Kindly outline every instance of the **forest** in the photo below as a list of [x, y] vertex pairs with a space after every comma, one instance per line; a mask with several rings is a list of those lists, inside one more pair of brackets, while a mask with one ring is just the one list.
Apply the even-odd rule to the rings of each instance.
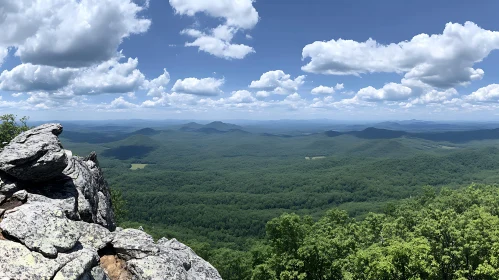
[[114, 194], [122, 198], [123, 203], [119, 218], [120, 224], [127, 227], [142, 227], [155, 237], [174, 237], [187, 244], [216, 267], [226, 279], [497, 279], [498, 263], [495, 259], [497, 220], [497, 191], [495, 185], [499, 178], [499, 137], [494, 129], [446, 132], [403, 132], [370, 127], [359, 131], [339, 131], [321, 128], [316, 131], [279, 130], [279, 132], [214, 122], [206, 125], [193, 123], [149, 128], [128, 127], [68, 129], [61, 135], [62, 144], [79, 156], [94, 150], [99, 154], [99, 160]]

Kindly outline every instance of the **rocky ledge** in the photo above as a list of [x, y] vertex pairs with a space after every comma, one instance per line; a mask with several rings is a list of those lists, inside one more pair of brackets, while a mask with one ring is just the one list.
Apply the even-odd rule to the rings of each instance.
[[108, 186], [102, 175], [95, 152], [84, 158], [72, 156], [71, 152], [64, 150], [58, 138], [63, 129], [60, 124], [46, 124], [30, 130], [16, 137], [0, 153], [0, 280], [9, 279], [27, 280], [32, 279], [70, 279], [93, 280], [162, 279], [185, 280], [190, 279], [201, 280], [222, 279], [215, 268], [198, 256], [187, 246], [174, 239], [170, 240], [163, 238], [155, 242], [151, 236], [139, 229], [124, 229], [116, 227]]

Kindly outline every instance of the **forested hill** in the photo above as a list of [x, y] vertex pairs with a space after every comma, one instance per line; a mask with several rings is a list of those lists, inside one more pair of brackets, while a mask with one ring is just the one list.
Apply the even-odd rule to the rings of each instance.
[[335, 279], [485, 279], [499, 279], [499, 190], [497, 186], [474, 186], [454, 191], [444, 188], [438, 193], [432, 187], [426, 187], [421, 195], [395, 204], [388, 204], [381, 214], [372, 213], [360, 221], [350, 218], [346, 212], [336, 209], [331, 209], [315, 223], [311, 217], [292, 214], [284, 214], [268, 222], [266, 226], [266, 241], [253, 247], [249, 253], [240, 257], [239, 270], [231, 270], [216, 263], [226, 279], [241, 279], [264, 280], [291, 279], [316, 280]]
[[[402, 276], [373, 276], [359, 277], [363, 272], [346, 269], [356, 263], [365, 263], [365, 267], [378, 265], [399, 266], [390, 260], [374, 258], [386, 255], [384, 250], [395, 250], [399, 247], [382, 247], [379, 252], [370, 247], [374, 244], [358, 238], [356, 231], [368, 234], [365, 223], [374, 217], [383, 217], [381, 228], [392, 228], [398, 235], [391, 240], [409, 242], [407, 231], [416, 234], [422, 230], [415, 226], [425, 220], [419, 216], [394, 215], [412, 199], [398, 206], [398, 200], [417, 196], [424, 186], [430, 185], [439, 190], [443, 188], [457, 189], [474, 183], [491, 184], [499, 182], [499, 139], [488, 139], [487, 133], [494, 135], [494, 129], [455, 132], [421, 133], [372, 128], [355, 131], [332, 131], [306, 134], [289, 131], [260, 131], [244, 125], [241, 130], [228, 125], [223, 132], [219, 123], [214, 123], [218, 128], [191, 123], [192, 130], [181, 129], [182, 125], [144, 129], [128, 127], [122, 130], [65, 132], [61, 135], [64, 146], [78, 155], [96, 151], [111, 187], [122, 192], [128, 211], [121, 221], [121, 226], [142, 227], [156, 237], [175, 237], [187, 244], [216, 267], [225, 279], [249, 280], [254, 273], [263, 273], [259, 279], [287, 279], [419, 279]], [[305, 259], [305, 247], [335, 259], [333, 253], [322, 248], [311, 247], [313, 242], [331, 247], [330, 235], [309, 237], [323, 230], [318, 227], [331, 208], [348, 212], [348, 234], [355, 244], [341, 260], [340, 269], [335, 262], [336, 275], [322, 278], [310, 272], [332, 266], [321, 255], [310, 255], [310, 259]], [[284, 212], [304, 222], [304, 233], [300, 233], [301, 242], [288, 259], [274, 259], [272, 255], [274, 246], [267, 222], [275, 223]], [[436, 135], [470, 135], [475, 138], [463, 137], [456, 142], [429, 140]], [[407, 229], [396, 223], [410, 217], [412, 227]], [[437, 264], [443, 257], [435, 254], [431, 256]], [[402, 247], [418, 248], [414, 242]], [[413, 210], [431, 206], [424, 203]], [[456, 205], [464, 202], [454, 196]], [[430, 221], [437, 225], [445, 220]], [[367, 260], [359, 258], [369, 253]], [[495, 279], [474, 277], [468, 279]], [[285, 262], [285, 268], [278, 265]]]

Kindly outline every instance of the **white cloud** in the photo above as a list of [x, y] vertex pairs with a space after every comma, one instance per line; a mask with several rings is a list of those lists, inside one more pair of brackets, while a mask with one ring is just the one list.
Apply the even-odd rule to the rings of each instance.
[[197, 47], [201, 50], [217, 57], [228, 59], [244, 59], [248, 54], [256, 52], [252, 47], [242, 44], [232, 44], [231, 41], [236, 31], [236, 29], [225, 26], [219, 26], [211, 31], [211, 34], [206, 34], [198, 30], [190, 29], [184, 30], [180, 33], [196, 38], [193, 42], [186, 42], [184, 46]]
[[225, 25], [237, 27], [237, 28], [250, 29], [254, 27], [258, 22], [259, 18], [258, 13], [253, 6], [253, 0], [219, 0], [215, 1], [197, 0], [169, 0], [170, 4], [174, 9], [176, 13], [182, 15], [193, 16], [197, 13], [204, 13], [212, 17], [225, 19]]
[[382, 87], [384, 88], [377, 89], [371, 86], [364, 88], [360, 89], [357, 93], [355, 97], [367, 101], [395, 101], [406, 100], [413, 95], [411, 88], [404, 86], [400, 84], [393, 83], [389, 83]]
[[303, 85], [306, 76], [299, 76], [292, 80], [290, 74], [286, 74], [281, 70], [276, 70], [267, 72], [262, 75], [259, 80], [254, 81], [253, 80], [249, 86], [250, 88], [261, 89], [266, 91], [270, 91], [277, 94], [289, 94], [298, 90], [301, 85]]
[[125, 100], [123, 96], [120, 96], [112, 101], [108, 106], [105, 107], [108, 109], [116, 109], [121, 110], [126, 109], [137, 108], [138, 106]]
[[0, 74], [0, 90], [9, 91], [21, 91], [26, 92], [43, 90], [50, 91], [56, 90], [66, 86], [77, 71], [69, 68], [62, 69], [49, 66], [44, 66], [29, 64], [21, 64], [9, 71], [5, 70]]
[[136, 59], [129, 58], [125, 63], [119, 63], [119, 58], [115, 58], [93, 67], [88, 68], [81, 71], [78, 76], [73, 79], [70, 86], [72, 91], [77, 95], [93, 95], [105, 93], [124, 93], [134, 91], [144, 84], [145, 80], [145, 76], [137, 69], [138, 61], [137, 57]]
[[411, 101], [411, 104], [423, 104], [438, 103], [442, 103], [449, 100], [453, 97], [458, 95], [457, 89], [451, 88], [443, 91], [439, 91], [434, 89], [430, 90], [429, 91], [424, 93], [420, 96]]
[[257, 98], [265, 98], [270, 96], [271, 94], [271, 92], [265, 91], [258, 91], [256, 94]]
[[130, 92], [125, 95], [129, 96], [127, 97], [131, 99], [136, 99], [137, 98], [134, 92]]
[[336, 90], [332, 87], [322, 86], [322, 85], [313, 89], [312, 89], [311, 93], [314, 94], [325, 94], [325, 95], [329, 94], [333, 94], [335, 91]]
[[467, 22], [463, 25], [450, 23], [445, 26], [443, 33], [434, 35], [420, 34], [407, 41], [386, 45], [380, 44], [372, 39], [362, 42], [341, 39], [324, 42], [317, 41], [304, 47], [302, 57], [311, 60], [302, 69], [307, 72], [338, 75], [359, 75], [364, 73], [383, 72], [405, 73], [403, 84], [415, 80], [434, 87], [447, 88], [468, 83], [483, 77], [484, 73], [482, 69], [473, 69], [474, 64], [483, 60], [490, 52], [499, 48], [499, 32], [482, 29], [472, 22]]
[[232, 92], [231, 98], [230, 96], [228, 99], [229, 101], [235, 103], [251, 103], [256, 101], [256, 99], [257, 98], [253, 97], [252, 93], [246, 90], [241, 90]]
[[210, 1], [200, 0], [170, 0], [170, 4], [174, 9], [177, 14], [190, 16], [194, 16], [198, 13], [204, 13], [209, 16], [216, 18], [221, 18], [225, 20], [224, 23], [206, 33], [196, 29], [186, 29], [180, 32], [196, 39], [192, 42], [186, 42], [184, 46], [191, 47], [198, 47], [198, 49], [220, 58], [229, 59], [244, 59], [248, 54], [256, 52], [252, 47], [242, 44], [236, 44], [232, 43], [233, 36], [242, 29], [251, 29], [258, 23], [259, 17], [252, 0], [237, 0], [239, 1], [227, 0]]
[[170, 74], [164, 69], [164, 73], [152, 80], [147, 80], [143, 74], [137, 69], [138, 63], [138, 59], [129, 58], [126, 62], [120, 63], [123, 56], [119, 56], [100, 64], [93, 66], [79, 69], [71, 68], [58, 68], [50, 66], [44, 66], [28, 64], [22, 64], [9, 71], [5, 70], [0, 74], [0, 90], [8, 91], [25, 92], [43, 91], [54, 92], [69, 92], [74, 95], [94, 95], [106, 93], [128, 93], [143, 89], [148, 90], [148, 95], [154, 95], [165, 91], [165, 86], [170, 82]]
[[161, 94], [161, 96], [152, 98], [152, 100], [147, 100], [143, 102], [140, 106], [144, 108], [165, 107], [185, 108], [194, 106], [197, 102], [195, 96], [188, 94], [183, 94], [174, 92], [170, 94], [166, 93]]
[[341, 84], [337, 83], [335, 87], [336, 90], [343, 90], [344, 89], [344, 85], [342, 82]]
[[173, 92], [188, 94], [204, 96], [214, 96], [218, 95], [223, 92], [219, 88], [225, 83], [224, 79], [206, 78], [201, 79], [193, 78], [188, 78], [181, 80], [182, 79], [177, 80], [172, 89]]
[[13, 93], [12, 96], [15, 97], [19, 97], [23, 96], [24, 93], [20, 92], [18, 93]]
[[9, 46], [17, 48], [16, 55], [20, 57], [23, 63], [28, 63], [61, 67], [84, 67], [111, 59], [124, 38], [134, 34], [146, 32], [151, 24], [150, 20], [139, 18], [138, 14], [144, 9], [130, 0], [10, 0], [3, 0], [0, 21], [0, 46], [5, 47]]
[[249, 34], [247, 34], [245, 35], [246, 39], [250, 40], [254, 38]]
[[147, 95], [150, 96], [159, 96], [166, 91], [165, 87], [170, 81], [170, 76], [166, 69], [163, 69], [164, 72], [158, 77], [150, 81], [146, 80], [144, 83], [143, 88], [148, 89], [148, 91]]
[[481, 88], [469, 95], [465, 97], [466, 100], [480, 102], [495, 102], [499, 101], [499, 84], [491, 84], [489, 85]]

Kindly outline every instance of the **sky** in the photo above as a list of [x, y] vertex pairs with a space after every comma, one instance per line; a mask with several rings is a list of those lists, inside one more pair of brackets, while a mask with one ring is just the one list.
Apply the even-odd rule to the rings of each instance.
[[225, 120], [230, 119], [294, 119], [383, 120], [417, 119], [432, 120], [499, 120], [499, 21], [497, 17], [499, 0], [466, 1], [334, 0], [34, 0], [1, 0], [0, 8], [0, 114], [10, 113], [30, 116], [32, 120], [163, 119]]

